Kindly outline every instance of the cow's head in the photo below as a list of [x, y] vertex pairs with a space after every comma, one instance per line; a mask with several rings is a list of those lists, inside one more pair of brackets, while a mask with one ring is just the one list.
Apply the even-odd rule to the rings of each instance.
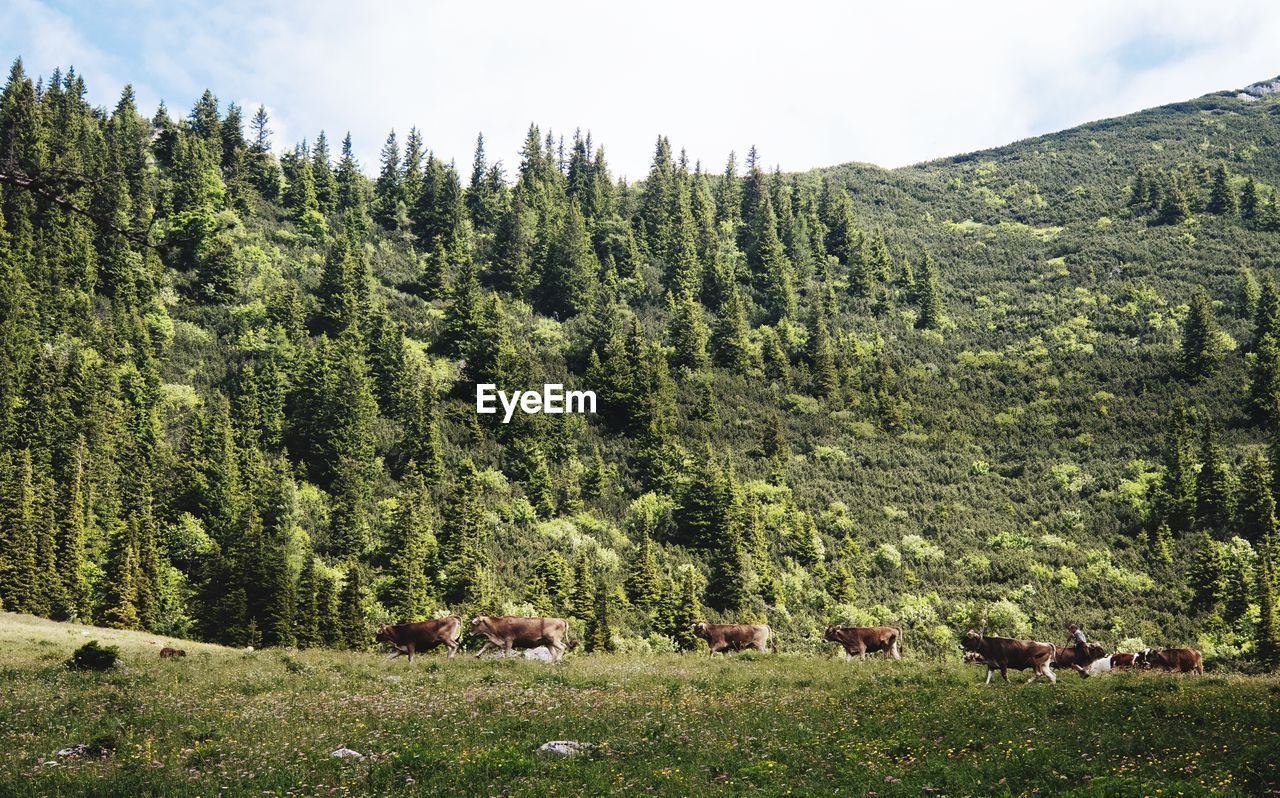
[[968, 651], [963, 656], [963, 662], [966, 664], [984, 664], [984, 661], [980, 653], [973, 651]]
[[704, 622], [697, 622], [690, 625], [690, 631], [695, 637], [706, 638], [707, 636], [707, 624]]
[[484, 634], [484, 630], [489, 626], [490, 616], [477, 616], [473, 618], [470, 627], [470, 633], [474, 636], [480, 636]]
[[1089, 662], [1100, 660], [1107, 656], [1106, 652], [1101, 646], [1096, 643], [1089, 643], [1086, 647], [1086, 652]]
[[1152, 664], [1151, 659], [1152, 649], [1148, 648], [1134, 655], [1133, 666], [1141, 668], [1150, 668]]
[[834, 625], [828, 625], [825, 630], [824, 639], [828, 641], [837, 641], [837, 633], [838, 627]]
[[982, 634], [977, 631], [970, 629], [961, 641], [961, 648], [967, 651], [974, 651], [978, 649], [983, 638]]
[[379, 624], [375, 635], [375, 640], [378, 642], [391, 642], [390, 627], [385, 623], [383, 624]]

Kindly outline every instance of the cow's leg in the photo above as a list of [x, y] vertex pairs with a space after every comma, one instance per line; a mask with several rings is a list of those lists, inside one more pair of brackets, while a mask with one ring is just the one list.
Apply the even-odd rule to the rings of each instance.
[[485, 652], [488, 648], [493, 647], [498, 647], [490, 640], [486, 640], [480, 650], [476, 653], [475, 657], [480, 658]]
[[1046, 663], [1044, 667], [1044, 674], [1049, 680], [1051, 684], [1056, 683], [1057, 678], [1051, 668], [1051, 664]]
[[392, 652], [387, 656], [385, 661], [389, 661], [396, 658], [400, 656], [404, 653], [400, 646], [395, 646]]
[[448, 650], [447, 657], [449, 659], [453, 659], [458, 649], [458, 643], [453, 640], [446, 639], [445, 644]]
[[852, 656], [850, 650], [846, 647], [844, 650], [844, 659], [845, 663], [851, 662]]
[[408, 659], [409, 665], [412, 665], [416, 647], [416, 643], [410, 642], [407, 647]]
[[1008, 683], [1007, 666], [1001, 663], [999, 666], [1002, 678], [1005, 683]]
[[503, 657], [508, 658], [512, 656], [513, 650], [513, 642], [506, 642], [503, 647]]
[[896, 660], [900, 660], [901, 658], [899, 645], [899, 641], [895, 638], [892, 649], [893, 658]]
[[564, 655], [567, 648], [566, 644], [562, 641], [561, 641], [549, 647], [552, 657], [552, 662], [558, 662]]
[[994, 673], [994, 669], [989, 665], [987, 667], [987, 676], [985, 684], [989, 685], [992, 681]]

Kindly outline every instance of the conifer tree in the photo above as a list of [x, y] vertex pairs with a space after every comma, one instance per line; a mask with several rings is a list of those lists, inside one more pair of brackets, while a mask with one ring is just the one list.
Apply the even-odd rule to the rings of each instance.
[[694, 297], [693, 290], [685, 290], [677, 300], [668, 295], [668, 307], [672, 317], [669, 330], [669, 339], [674, 350], [672, 362], [675, 367], [683, 367], [695, 371], [707, 368], [710, 364], [710, 358], [707, 352], [709, 332], [703, 318], [703, 307]]
[[402, 168], [399, 148], [394, 129], [389, 134], [381, 153], [381, 170], [375, 184], [374, 191], [373, 213], [376, 221], [387, 229], [397, 229], [400, 225], [400, 220], [406, 212]]
[[596, 600], [596, 605], [589, 619], [586, 632], [586, 650], [592, 653], [607, 653], [615, 650], [610, 613], [611, 600], [607, 590], [600, 590]]
[[572, 574], [572, 586], [569, 598], [569, 611], [573, 616], [590, 623], [597, 607], [597, 586], [590, 556], [584, 548], [579, 553], [574, 562]]
[[690, 626], [701, 619], [703, 613], [700, 599], [699, 576], [693, 569], [686, 569], [682, 575], [674, 604], [674, 611], [670, 619], [669, 628], [670, 635], [681, 650], [687, 651], [695, 648], [695, 640]]
[[303, 563], [295, 588], [296, 603], [294, 623], [295, 643], [300, 648], [316, 647], [324, 644], [320, 623], [321, 577], [317, 571], [316, 558], [309, 550], [303, 553]]
[[749, 341], [749, 334], [746, 317], [741, 297], [735, 284], [731, 289], [727, 301], [722, 304], [716, 315], [716, 320], [711, 339], [711, 346], [715, 364], [738, 374], [747, 374], [753, 363], [753, 357]]
[[599, 264], [579, 206], [575, 203], [570, 203], [564, 222], [550, 244], [547, 255], [546, 266], [539, 289], [540, 305], [547, 313], [565, 317], [576, 315], [591, 308], [599, 271]]
[[630, 565], [625, 583], [627, 597], [635, 607], [645, 612], [653, 612], [657, 610], [662, 598], [662, 586], [654, 542], [646, 528], [637, 546], [635, 556]]
[[0, 504], [0, 606], [11, 612], [28, 612], [37, 605], [37, 539], [33, 467], [30, 449], [23, 449], [15, 457], [6, 452], [0, 455], [0, 484], [3, 488], [3, 500]]
[[338, 209], [338, 191], [337, 178], [333, 169], [326, 133], [322, 130], [318, 134], [310, 153], [310, 164], [311, 177], [320, 213], [327, 215], [335, 213]]
[[593, 446], [591, 459], [587, 466], [584, 476], [582, 494], [584, 499], [590, 500], [602, 497], [609, 491], [609, 473], [601, 453], [600, 446]]
[[836, 368], [834, 352], [827, 324], [826, 310], [821, 301], [815, 301], [809, 331], [808, 349], [807, 353], [812, 376], [814, 393], [823, 397], [837, 397], [840, 390], [839, 376]]
[[1240, 203], [1225, 163], [1219, 163], [1214, 171], [1209, 201], [1206, 209], [1211, 213], [1221, 215], [1234, 216], [1238, 214], [1240, 209]]
[[459, 466], [457, 479], [445, 512], [439, 541], [443, 565], [442, 581], [445, 601], [450, 604], [477, 604], [484, 600], [486, 570], [489, 564], [488, 544], [489, 540], [488, 527], [480, 504], [482, 491], [478, 472], [470, 459], [466, 459]]
[[1256, 630], [1257, 651], [1259, 659], [1273, 668], [1280, 662], [1280, 608], [1277, 603], [1278, 593], [1274, 563], [1274, 554], [1271, 549], [1275, 541], [1271, 540], [1262, 550], [1257, 558], [1256, 567], [1256, 584], [1255, 591], [1258, 598], [1258, 620]]
[[365, 578], [363, 566], [355, 562], [348, 563], [342, 590], [338, 599], [339, 608], [338, 617], [340, 644], [342, 648], [353, 650], [365, 650], [372, 641], [371, 629], [365, 604]]
[[1180, 403], [1171, 408], [1165, 425], [1166, 433], [1164, 460], [1164, 472], [1157, 488], [1153, 504], [1157, 519], [1168, 523], [1176, 533], [1188, 530], [1195, 515], [1195, 490], [1196, 464], [1190, 430], [1185, 409]]
[[569, 567], [560, 552], [553, 550], [544, 554], [535, 562], [529, 588], [532, 603], [539, 612], [552, 613], [564, 610], [569, 599], [572, 580]]
[[1196, 477], [1196, 498], [1197, 516], [1212, 530], [1224, 530], [1231, 519], [1234, 511], [1235, 485], [1229, 464], [1225, 462], [1222, 450], [1217, 440], [1216, 431], [1211, 423], [1206, 423], [1202, 435], [1199, 457], [1201, 465]]
[[916, 326], [921, 329], [940, 329], [943, 318], [943, 309], [939, 290], [936, 270], [931, 252], [926, 248], [922, 256], [919, 274], [916, 280], [916, 303], [919, 309]]
[[1183, 332], [1181, 359], [1183, 374], [1192, 379], [1201, 379], [1211, 375], [1215, 369], [1220, 358], [1221, 350], [1218, 327], [1211, 301], [1204, 291], [1200, 290], [1193, 297]]
[[359, 232], [363, 232], [367, 223], [368, 213], [368, 204], [365, 187], [365, 179], [355, 158], [349, 131], [343, 140], [341, 156], [336, 174], [336, 197], [335, 210], [346, 219]]
[[1256, 454], [1246, 462], [1242, 479], [1238, 527], [1241, 536], [1256, 547], [1273, 539], [1276, 531], [1276, 504], [1271, 489], [1272, 478], [1270, 465], [1262, 454]]
[[1242, 220], [1247, 223], [1256, 219], [1259, 207], [1259, 196], [1257, 184], [1252, 176], [1246, 182], [1240, 197], [1240, 215]]
[[402, 488], [397, 515], [387, 543], [390, 554], [390, 573], [392, 580], [386, 599], [387, 607], [399, 623], [427, 619], [431, 609], [431, 575], [436, 569], [437, 542], [431, 530], [430, 497], [425, 480], [411, 461], [402, 482]]

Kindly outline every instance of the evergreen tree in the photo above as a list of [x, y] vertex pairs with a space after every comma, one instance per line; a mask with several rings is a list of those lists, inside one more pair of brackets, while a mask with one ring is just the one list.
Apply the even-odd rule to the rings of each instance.
[[627, 596], [633, 605], [645, 612], [652, 612], [657, 610], [662, 598], [662, 586], [654, 542], [646, 529], [637, 547], [635, 556], [630, 565], [625, 584]]
[[11, 612], [29, 612], [37, 605], [37, 537], [35, 504], [36, 500], [31, 452], [25, 448], [14, 457], [7, 452], [0, 454], [0, 484], [3, 488], [3, 500], [0, 504], [0, 606]]
[[351, 561], [347, 568], [343, 586], [338, 599], [339, 608], [338, 616], [339, 641], [342, 648], [353, 650], [366, 650], [372, 641], [371, 628], [365, 603], [365, 577], [362, 565]]
[[482, 488], [477, 470], [470, 459], [465, 459], [458, 468], [458, 476], [445, 512], [439, 542], [443, 564], [442, 583], [445, 602], [452, 604], [481, 604], [487, 597], [485, 593], [489, 555], [489, 538], [488, 525], [480, 505]]
[[572, 586], [569, 598], [569, 612], [575, 617], [590, 623], [595, 613], [597, 605], [597, 586], [590, 556], [584, 548], [579, 553], [574, 562], [572, 576]]
[[1239, 211], [1242, 220], [1247, 223], [1253, 221], [1257, 216], [1259, 205], [1259, 197], [1257, 183], [1251, 176], [1246, 182], [1240, 197], [1240, 206]]
[[615, 647], [609, 609], [611, 601], [608, 591], [602, 589], [597, 596], [596, 605], [589, 619], [586, 632], [586, 650], [593, 653], [613, 652]]
[[807, 353], [813, 381], [813, 390], [816, 395], [824, 397], [838, 397], [840, 389], [839, 376], [836, 369], [834, 352], [827, 324], [827, 316], [826, 309], [820, 301], [816, 301], [810, 325]]
[[549, 314], [568, 317], [590, 309], [598, 276], [599, 266], [580, 208], [576, 203], [571, 203], [565, 220], [552, 241], [547, 254], [546, 268], [539, 290], [541, 307]]
[[1242, 478], [1238, 526], [1241, 536], [1256, 547], [1273, 539], [1276, 531], [1276, 514], [1275, 500], [1271, 490], [1272, 477], [1270, 465], [1263, 455], [1257, 453], [1246, 462]]
[[940, 329], [944, 316], [935, 265], [930, 251], [925, 249], [922, 256], [919, 274], [916, 280], [916, 292], [915, 301], [919, 309], [916, 326], [921, 329]]
[[1196, 465], [1190, 431], [1184, 406], [1178, 404], [1170, 411], [1165, 425], [1166, 433], [1164, 460], [1164, 472], [1157, 487], [1153, 505], [1155, 516], [1158, 521], [1167, 523], [1176, 533], [1188, 530], [1196, 512], [1195, 493]]
[[432, 592], [431, 575], [437, 568], [437, 543], [431, 529], [430, 495], [426, 483], [414, 463], [410, 463], [402, 482], [402, 490], [395, 522], [387, 542], [392, 580], [385, 603], [398, 623], [425, 619], [430, 615]]
[[1197, 516], [1211, 529], [1220, 531], [1225, 529], [1233, 515], [1235, 485], [1229, 464], [1225, 462], [1223, 453], [1216, 437], [1216, 431], [1211, 423], [1206, 423], [1202, 435], [1199, 457], [1201, 465], [1196, 478], [1196, 498]]
[[1225, 164], [1219, 163], [1213, 172], [1213, 182], [1207, 209], [1211, 213], [1220, 215], [1235, 216], [1240, 212], [1240, 202]]
[[389, 134], [381, 154], [381, 169], [374, 188], [373, 212], [375, 220], [385, 228], [394, 229], [399, 228], [402, 218], [407, 221], [402, 168], [399, 148], [394, 129]]
[[1219, 330], [1211, 302], [1207, 294], [1202, 289], [1193, 297], [1183, 332], [1181, 355], [1183, 373], [1191, 379], [1200, 379], [1211, 375], [1216, 368], [1221, 352], [1221, 345], [1219, 341]]
[[710, 364], [710, 358], [707, 352], [709, 332], [703, 318], [703, 307], [694, 297], [692, 290], [685, 290], [677, 301], [668, 294], [668, 307], [672, 317], [669, 329], [669, 339], [674, 350], [672, 360], [673, 366], [687, 368], [695, 371], [707, 368]]
[[746, 317], [741, 298], [736, 285], [731, 288], [728, 300], [722, 304], [718, 311], [711, 339], [712, 354], [715, 364], [738, 374], [747, 374], [753, 364], [753, 357], [749, 341], [749, 334]]
[[560, 552], [553, 550], [541, 556], [534, 564], [528, 592], [537, 611], [550, 614], [564, 610], [569, 599], [572, 580], [568, 564]]

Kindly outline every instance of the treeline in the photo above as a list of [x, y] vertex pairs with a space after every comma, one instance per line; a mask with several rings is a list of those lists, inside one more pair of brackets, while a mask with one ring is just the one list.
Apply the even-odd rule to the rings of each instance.
[[[891, 256], [882, 231], [859, 229], [842, 185], [763, 171], [753, 150], [740, 177], [734, 159], [714, 178], [659, 139], [651, 174], [638, 189], [612, 180], [601, 148], [579, 134], [569, 146], [531, 127], [514, 184], [487, 159], [480, 139], [468, 185], [411, 130], [402, 153], [392, 133], [376, 181], [363, 176], [347, 137], [334, 164], [324, 133], [275, 158], [266, 111], [258, 108], [245, 132], [242, 110], [205, 93], [184, 119], [172, 119], [164, 105], [147, 121], [127, 88], [110, 114], [87, 105], [83, 80], [73, 70], [34, 82], [16, 62], [0, 99], [0, 140], [3, 144], [3, 313], [0, 601], [6, 609], [243, 644], [358, 645], [367, 641], [369, 615], [407, 621], [448, 607], [498, 609], [515, 599], [583, 621], [599, 646], [611, 647], [610, 612], [621, 613], [628, 628], [689, 646], [687, 626], [707, 605], [723, 613], [756, 612], [783, 599], [773, 569], [781, 552], [821, 574], [832, 565], [834, 594], [852, 577], [838, 552], [824, 557], [811, 518], [785, 500], [745, 497], [731, 460], [677, 436], [677, 386], [700, 385], [699, 424], [719, 424], [707, 374], [716, 369], [765, 378], [844, 406], [865, 392], [887, 429], [899, 424], [893, 372], [882, 353], [852, 353], [828, 326], [839, 294], [881, 309], [896, 298], [919, 309], [918, 326], [935, 329], [944, 321], [934, 260]], [[580, 318], [563, 364], [601, 394], [600, 433], [635, 446], [626, 456], [627, 494], [660, 497], [673, 522], [636, 532], [634, 567], [602, 573], [585, 547], [569, 562], [556, 550], [537, 558], [523, 586], [500, 585], [501, 558], [481, 471], [462, 453], [487, 441], [535, 520], [571, 516], [624, 489], [581, 423], [526, 421], [503, 427], [464, 418], [452, 443], [441, 435], [442, 381], [433, 354], [460, 364], [460, 379], [523, 387], [549, 367], [542, 354], [517, 338], [508, 307], [528, 307], [556, 319]], [[444, 308], [425, 350], [407, 340], [371, 270], [370, 248], [390, 246], [410, 265], [409, 294]], [[188, 365], [211, 378], [172, 382], [175, 330], [193, 319], [216, 339]], [[266, 231], [303, 253], [323, 253], [316, 273], [272, 261]], [[665, 309], [665, 336], [651, 337], [635, 309]], [[775, 422], [763, 444], [763, 457], [778, 461], [787, 447]], [[764, 507], [784, 507], [786, 516], [765, 529]], [[655, 538], [685, 555], [659, 557]]]
[[[35, 80], [16, 62], [0, 97], [0, 599], [6, 609], [244, 645], [367, 646], [374, 621], [405, 621], [450, 611], [566, 615], [591, 651], [688, 649], [693, 619], [770, 621], [789, 645], [818, 639], [828, 621], [903, 624], [915, 649], [944, 654], [970, 624], [1026, 635], [1077, 620], [1120, 641], [1145, 635], [1151, 643], [1212, 641], [1221, 657], [1275, 658], [1272, 524], [1259, 482], [1280, 452], [1256, 463], [1257, 440], [1270, 440], [1280, 372], [1269, 224], [1275, 192], [1221, 170], [1151, 159], [1146, 141], [1115, 140], [1144, 154], [1108, 171], [1086, 146], [1062, 143], [1073, 177], [1051, 164], [1037, 186], [1038, 155], [891, 172], [851, 167], [794, 175], [766, 169], [755, 151], [712, 172], [658, 138], [650, 173], [636, 185], [617, 180], [590, 134], [558, 137], [532, 126], [511, 174], [478, 145], [468, 173], [436, 155], [418, 131], [388, 136], [374, 177], [367, 177], [347, 135], [335, 149], [323, 132], [278, 154], [264, 108], [250, 115], [206, 92], [182, 119], [162, 107], [145, 119], [127, 88], [112, 110], [90, 107], [74, 70]], [[598, 392], [598, 415], [483, 417], [474, 414], [474, 382], [512, 389], [553, 381]], [[1046, 199], [1089, 215], [1042, 229], [1023, 220], [1064, 213]], [[1196, 410], [1160, 423], [1177, 392]], [[1187, 253], [1182, 222], [1197, 216], [1198, 251]], [[1240, 277], [1230, 296], [1201, 267]], [[1242, 310], [1223, 319], [1221, 299]]]

